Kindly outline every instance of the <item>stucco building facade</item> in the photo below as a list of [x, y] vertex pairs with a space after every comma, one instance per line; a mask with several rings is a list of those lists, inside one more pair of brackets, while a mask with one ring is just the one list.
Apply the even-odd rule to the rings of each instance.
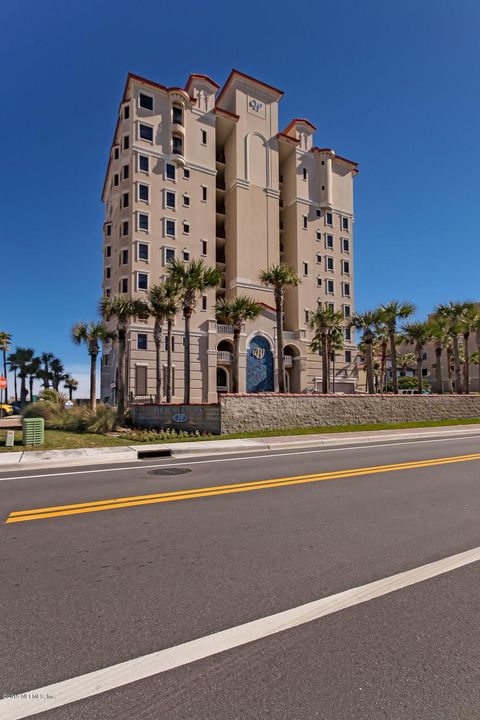
[[[173, 256], [187, 261], [200, 258], [224, 272], [224, 284], [201, 297], [192, 321], [192, 400], [215, 403], [219, 392], [231, 389], [232, 329], [216, 323], [214, 313], [216, 299], [221, 296], [247, 295], [262, 303], [262, 314], [245, 328], [241, 338], [240, 391], [273, 391], [278, 387], [273, 290], [260, 285], [259, 271], [279, 262], [289, 263], [302, 279], [298, 288], [287, 290], [284, 321], [287, 386], [291, 392], [304, 392], [321, 386], [322, 369], [320, 356], [309, 351], [308, 315], [320, 303], [331, 303], [345, 317], [345, 348], [335, 357], [336, 391], [352, 392], [356, 381], [356, 351], [353, 333], [347, 326], [354, 307], [353, 215], [353, 181], [357, 164], [313, 143], [315, 127], [308, 119], [294, 119], [279, 131], [278, 109], [282, 91], [234, 69], [222, 88], [209, 77], [192, 73], [183, 88], [173, 88], [130, 74], [122, 97], [102, 195], [105, 208], [103, 235], [103, 294], [145, 297], [149, 286], [166, 277], [168, 263]], [[127, 334], [127, 395], [138, 400], [155, 393], [155, 356], [152, 321], [131, 322]], [[175, 323], [173, 342], [173, 389], [175, 401], [183, 397], [183, 322], [180, 314]], [[103, 352], [100, 395], [105, 402], [115, 402], [116, 347]]]

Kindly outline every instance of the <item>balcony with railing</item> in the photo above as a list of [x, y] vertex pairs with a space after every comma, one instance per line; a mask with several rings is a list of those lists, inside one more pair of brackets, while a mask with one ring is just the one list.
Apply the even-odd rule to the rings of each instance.
[[222, 334], [227, 334], [232, 335], [233, 333], [233, 327], [228, 325], [217, 323], [217, 333]]
[[285, 368], [294, 366], [293, 365], [293, 359], [291, 355], [284, 355], [284, 362]]
[[228, 351], [223, 350], [219, 350], [218, 352], [217, 350], [217, 359], [218, 363], [225, 364], [231, 364], [232, 362], [232, 353]]

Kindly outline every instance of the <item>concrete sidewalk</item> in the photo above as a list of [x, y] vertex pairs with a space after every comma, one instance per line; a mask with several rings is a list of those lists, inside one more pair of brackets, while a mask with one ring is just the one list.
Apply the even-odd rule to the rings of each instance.
[[461, 426], [453, 426], [392, 430], [331, 433], [228, 440], [212, 440], [121, 446], [40, 451], [31, 451], [0, 453], [0, 471], [8, 469], [62, 467], [67, 466], [135, 462], [152, 457], [195, 458], [193, 457], [272, 451], [280, 452], [293, 449], [322, 448], [361, 445], [372, 443], [427, 439], [478, 436], [480, 445], [480, 424]]

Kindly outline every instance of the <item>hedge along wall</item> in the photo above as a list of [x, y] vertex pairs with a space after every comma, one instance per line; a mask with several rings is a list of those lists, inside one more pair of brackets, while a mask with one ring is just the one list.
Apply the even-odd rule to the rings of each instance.
[[226, 395], [220, 397], [221, 434], [249, 431], [335, 425], [372, 424], [450, 419], [480, 418], [480, 395], [457, 396], [453, 395], [388, 395], [366, 396], [355, 395], [335, 396], [293, 395]]

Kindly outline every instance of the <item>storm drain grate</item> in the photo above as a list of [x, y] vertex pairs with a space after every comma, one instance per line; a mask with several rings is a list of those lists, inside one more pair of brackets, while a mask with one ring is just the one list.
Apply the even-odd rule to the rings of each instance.
[[169, 468], [156, 469], [149, 471], [148, 475], [158, 475], [165, 476], [180, 475], [190, 473], [192, 469], [184, 468], [173, 467]]

